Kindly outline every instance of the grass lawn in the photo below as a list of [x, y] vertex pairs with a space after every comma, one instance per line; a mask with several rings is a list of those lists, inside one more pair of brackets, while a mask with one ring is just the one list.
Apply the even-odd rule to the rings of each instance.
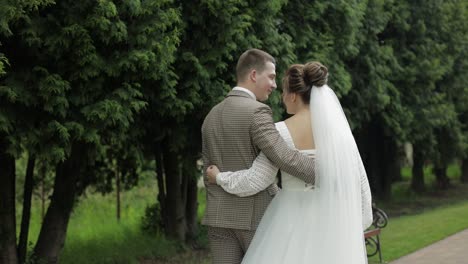
[[416, 193], [410, 189], [411, 173], [410, 167], [401, 169], [402, 181], [393, 183], [392, 186], [392, 199], [389, 201], [377, 201], [377, 205], [384, 210], [390, 216], [398, 216], [424, 213], [425, 211], [443, 206], [450, 205], [462, 201], [468, 200], [468, 185], [459, 183], [459, 179], [461, 172], [460, 167], [454, 164], [450, 166], [447, 171], [448, 176], [452, 185], [448, 190], [437, 190], [435, 187], [435, 177], [432, 171], [432, 167], [430, 166], [424, 168], [426, 188], [426, 192], [422, 193]]
[[[401, 172], [403, 181], [392, 184], [392, 199], [389, 201], [377, 201], [377, 206], [383, 209], [390, 217], [388, 225], [382, 232], [381, 238], [383, 257], [385, 261], [390, 261], [401, 257], [440, 240], [457, 232], [468, 228], [468, 184], [459, 184], [460, 167], [454, 164], [448, 167], [447, 174], [453, 186], [447, 190], [437, 190], [435, 187], [435, 177], [430, 166], [425, 168], [424, 172], [427, 189], [424, 193], [416, 193], [410, 190], [411, 169], [407, 168], [403, 168]], [[375, 255], [370, 261], [375, 261], [378, 259]]]
[[[442, 239], [457, 232], [468, 228], [468, 200], [457, 203], [453, 205], [427, 210], [424, 213], [390, 218], [388, 226], [383, 229], [381, 239], [383, 257], [385, 261], [390, 261], [408, 254]], [[375, 261], [379, 258], [375, 256], [371, 259]]]
[[[140, 226], [142, 217], [147, 205], [154, 203], [156, 195], [156, 181], [149, 181], [136, 188], [122, 193], [121, 200], [121, 218], [118, 222], [116, 218], [115, 194], [104, 195], [89, 192], [79, 200], [71, 216], [64, 248], [60, 257], [60, 263], [68, 264], [109, 263], [115, 264], [139, 263], [145, 259], [166, 258], [177, 254], [180, 248], [178, 244], [165, 239], [163, 235], [149, 235], [142, 232]], [[40, 206], [38, 201], [34, 199], [32, 208], [30, 234], [29, 240], [31, 244], [35, 243], [40, 229]], [[22, 208], [18, 208], [19, 213]]]

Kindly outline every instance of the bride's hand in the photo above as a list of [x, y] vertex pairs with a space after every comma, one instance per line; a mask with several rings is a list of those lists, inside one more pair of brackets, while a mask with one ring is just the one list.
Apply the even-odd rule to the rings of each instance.
[[212, 165], [207, 168], [206, 172], [208, 180], [208, 182], [212, 184], [216, 184], [216, 177], [218, 173], [221, 173], [216, 165]]

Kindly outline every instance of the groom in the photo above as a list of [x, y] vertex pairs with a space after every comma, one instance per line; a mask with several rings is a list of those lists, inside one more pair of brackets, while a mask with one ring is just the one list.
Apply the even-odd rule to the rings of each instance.
[[237, 84], [222, 102], [215, 106], [206, 117], [202, 127], [202, 150], [206, 191], [206, 207], [203, 224], [208, 226], [208, 235], [212, 253], [213, 263], [239, 264], [254, 235], [256, 229], [268, 205], [278, 190], [276, 184], [270, 185], [267, 189], [249, 197], [237, 197], [226, 192], [220, 187], [207, 181], [206, 170], [208, 165], [217, 165], [220, 171], [236, 171], [249, 168], [261, 150], [280, 169], [298, 177], [308, 183], [314, 183], [314, 168], [312, 159], [290, 149], [277, 131], [273, 122], [271, 109], [266, 105], [257, 101], [265, 101], [276, 87], [275, 59], [269, 54], [259, 49], [249, 49], [240, 56], [236, 69]]

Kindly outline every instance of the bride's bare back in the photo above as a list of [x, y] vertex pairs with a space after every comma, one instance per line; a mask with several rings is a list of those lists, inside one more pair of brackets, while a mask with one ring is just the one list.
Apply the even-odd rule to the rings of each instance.
[[306, 150], [315, 149], [315, 144], [314, 144], [312, 128], [311, 123], [311, 118], [310, 111], [301, 111], [293, 116], [285, 120], [285, 123], [290, 133], [294, 143], [295, 147], [300, 150]]

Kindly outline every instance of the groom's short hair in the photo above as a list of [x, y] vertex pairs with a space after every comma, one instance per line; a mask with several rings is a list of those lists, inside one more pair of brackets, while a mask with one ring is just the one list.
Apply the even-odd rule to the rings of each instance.
[[236, 75], [237, 81], [244, 81], [244, 79], [251, 70], [254, 69], [258, 72], [262, 72], [265, 68], [265, 64], [268, 62], [275, 64], [275, 59], [271, 55], [264, 51], [257, 49], [249, 49], [242, 54], [239, 58], [236, 68]]

